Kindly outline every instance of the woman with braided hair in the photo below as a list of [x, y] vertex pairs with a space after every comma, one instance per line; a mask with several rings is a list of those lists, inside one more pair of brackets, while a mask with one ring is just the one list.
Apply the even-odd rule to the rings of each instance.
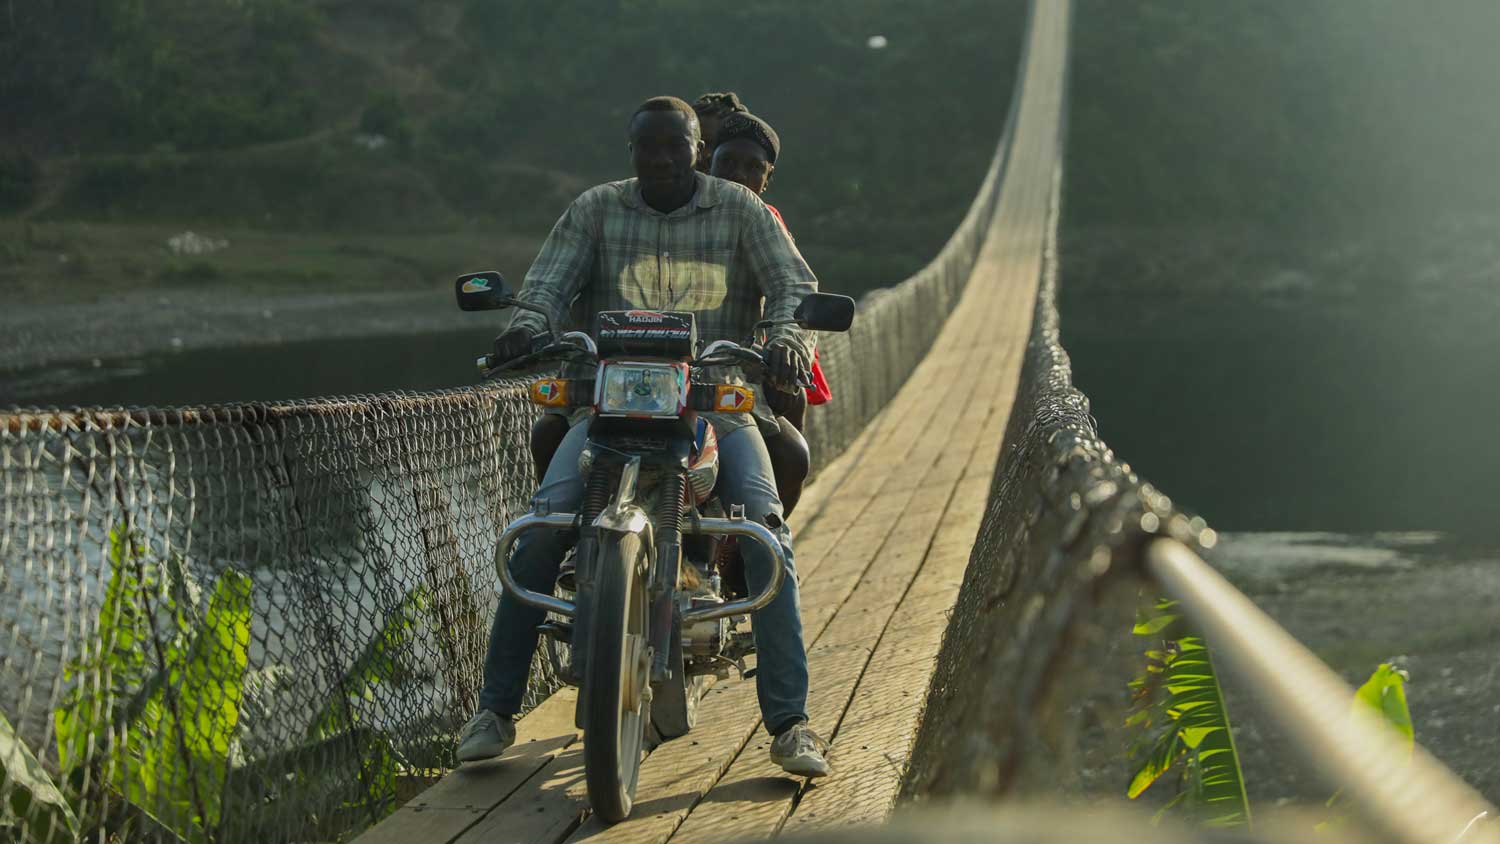
[[[780, 435], [767, 437], [766, 443], [773, 465], [780, 498], [787, 514], [793, 510], [810, 469], [810, 455], [806, 441], [802, 434], [807, 404], [825, 404], [832, 395], [815, 353], [812, 365], [812, 384], [805, 392], [789, 393], [765, 387], [767, 403], [782, 421]], [[762, 119], [747, 112], [735, 112], [724, 116], [717, 128], [715, 146], [709, 147], [710, 175], [740, 184], [761, 196], [769, 186], [780, 149], [779, 135]], [[768, 203], [766, 207], [787, 227], [779, 211]]]
[[723, 120], [731, 115], [748, 113], [748, 109], [734, 92], [704, 93], [692, 104], [699, 121], [700, 131], [706, 154], [701, 156], [696, 166], [700, 172], [709, 173], [711, 156], [717, 144], [719, 131]]

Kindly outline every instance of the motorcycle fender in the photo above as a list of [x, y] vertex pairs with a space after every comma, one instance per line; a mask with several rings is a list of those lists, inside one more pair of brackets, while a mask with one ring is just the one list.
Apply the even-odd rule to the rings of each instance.
[[634, 533], [649, 536], [650, 530], [650, 521], [645, 511], [638, 506], [628, 505], [621, 507], [606, 508], [594, 521], [594, 527], [619, 533]]

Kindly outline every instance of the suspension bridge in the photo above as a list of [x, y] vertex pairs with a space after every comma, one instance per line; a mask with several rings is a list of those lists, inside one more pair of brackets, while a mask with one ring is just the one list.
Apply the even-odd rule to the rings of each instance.
[[711, 690], [700, 710], [698, 730], [657, 747], [644, 761], [633, 818], [613, 827], [585, 819], [584, 765], [569, 694], [557, 693], [518, 723], [518, 751], [491, 764], [466, 766], [450, 775], [358, 840], [363, 844], [414, 840], [469, 842], [704, 842], [767, 837], [783, 832], [832, 829], [886, 819], [901, 789], [936, 660], [982, 519], [1020, 376], [1057, 188], [1067, 26], [1065, 5], [1041, 4], [1034, 19], [1011, 130], [997, 156], [996, 177], [983, 188], [996, 193], [964, 291], [928, 352], [896, 394], [806, 491], [795, 536], [810, 676], [809, 722], [832, 742], [831, 762], [838, 774], [810, 787], [784, 776], [768, 756], [769, 738], [759, 720], [753, 685], [729, 680]]
[[[1419, 749], [1408, 764], [1378, 725], [1320, 718], [1318, 703], [1348, 691], [1317, 661], [1205, 567], [1195, 552], [1212, 545], [1213, 533], [1115, 460], [1098, 438], [1057, 341], [1055, 287], [1070, 6], [1065, 0], [1035, 0], [1005, 132], [966, 218], [931, 265], [903, 284], [865, 299], [853, 333], [828, 340], [823, 358], [841, 397], [809, 430], [821, 467], [800, 504], [795, 537], [809, 665], [811, 726], [830, 739], [833, 776], [812, 784], [787, 778], [770, 762], [752, 683], [731, 678], [708, 691], [692, 734], [657, 745], [643, 763], [633, 817], [610, 827], [589, 818], [572, 689], [560, 686], [539, 659], [516, 745], [498, 760], [452, 769], [452, 731], [473, 710], [494, 592], [487, 547], [531, 492], [525, 445], [531, 410], [515, 385], [292, 403], [163, 410], [22, 411], [0, 415], [4, 486], [3, 671], [7, 822], [27, 840], [67, 840], [37, 830], [122, 836], [117, 840], [440, 842], [696, 842], [788, 836], [838, 841], [847, 828], [886, 823], [904, 799], [959, 794], [1024, 799], [1040, 784], [1069, 781], [1082, 721], [1064, 699], [1092, 683], [1123, 689], [1117, 643], [1142, 583], [1177, 597], [1235, 671], [1252, 678], [1327, 777], [1342, 785], [1374, 831], [1398, 841], [1497, 841], [1486, 802]], [[932, 829], [895, 825], [888, 840], [931, 840]], [[970, 819], [952, 829], [1000, 833]]]

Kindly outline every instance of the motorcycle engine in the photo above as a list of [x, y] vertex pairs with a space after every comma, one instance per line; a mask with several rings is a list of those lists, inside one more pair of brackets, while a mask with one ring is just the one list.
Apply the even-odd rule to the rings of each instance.
[[[682, 629], [683, 645], [683, 654], [686, 659], [711, 660], [721, 655], [729, 636], [730, 627], [729, 618], [692, 623]], [[715, 596], [701, 596], [691, 598], [690, 605], [694, 609], [723, 603], [722, 598]]]

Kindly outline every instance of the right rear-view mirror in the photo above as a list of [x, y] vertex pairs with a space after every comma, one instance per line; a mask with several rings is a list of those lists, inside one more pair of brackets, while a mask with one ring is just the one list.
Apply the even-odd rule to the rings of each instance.
[[484, 271], [462, 275], [455, 280], [455, 292], [457, 303], [461, 310], [468, 311], [494, 310], [508, 307], [514, 304], [513, 295], [502, 274], [497, 271]]
[[855, 311], [855, 301], [847, 296], [820, 292], [808, 295], [798, 305], [793, 316], [799, 326], [808, 330], [832, 332], [845, 332], [851, 326]]

